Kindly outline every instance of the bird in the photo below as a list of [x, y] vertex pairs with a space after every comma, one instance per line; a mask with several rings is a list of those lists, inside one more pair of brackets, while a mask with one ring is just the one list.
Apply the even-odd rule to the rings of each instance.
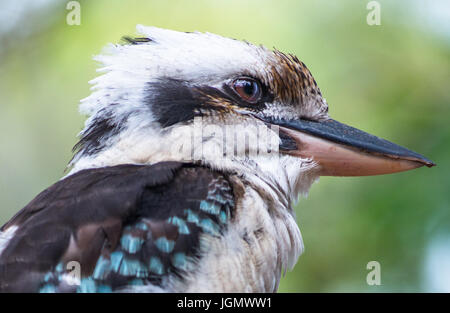
[[80, 102], [80, 110], [87, 118], [64, 177], [39, 194], [0, 228], [0, 292], [267, 292], [276, 292], [283, 274], [293, 268], [305, 248], [293, 208], [300, 195], [306, 195], [312, 184], [322, 176], [366, 176], [399, 172], [436, 164], [420, 154], [332, 119], [329, 115], [327, 103], [307, 66], [294, 55], [247, 42], [202, 32], [184, 32], [137, 25], [137, 37], [125, 37], [122, 42], [108, 45], [102, 53], [94, 58], [100, 65], [99, 76], [91, 81], [92, 93]]

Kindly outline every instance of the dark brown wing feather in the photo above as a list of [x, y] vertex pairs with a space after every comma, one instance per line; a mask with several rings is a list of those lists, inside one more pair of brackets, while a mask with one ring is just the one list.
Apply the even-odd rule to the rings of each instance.
[[[201, 234], [220, 236], [232, 214], [233, 194], [227, 179], [221, 174], [206, 168], [174, 162], [163, 162], [151, 166], [139, 165], [125, 165], [85, 170], [61, 180], [40, 194], [1, 228], [3, 232], [14, 224], [18, 229], [0, 256], [0, 291], [34, 292], [39, 291], [110, 291], [128, 286], [151, 284], [163, 288], [164, 277], [168, 275], [182, 276], [183, 271], [192, 270], [188, 268], [188, 261], [199, 257], [198, 248]], [[80, 286], [68, 286], [61, 276], [68, 273], [66, 266], [72, 260], [80, 263], [82, 277]]]

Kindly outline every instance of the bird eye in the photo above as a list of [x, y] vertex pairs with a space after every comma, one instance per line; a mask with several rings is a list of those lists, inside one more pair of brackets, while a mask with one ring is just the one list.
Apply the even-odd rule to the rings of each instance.
[[233, 81], [232, 86], [235, 92], [245, 101], [253, 104], [259, 101], [261, 97], [261, 88], [259, 83], [255, 80], [248, 78], [240, 78]]

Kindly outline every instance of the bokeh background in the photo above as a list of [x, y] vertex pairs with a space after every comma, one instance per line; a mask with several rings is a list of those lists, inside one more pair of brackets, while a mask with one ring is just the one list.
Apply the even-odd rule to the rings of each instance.
[[[206, 31], [262, 44], [295, 54], [310, 68], [330, 106], [330, 113], [336, 119], [393, 141], [422, 153], [436, 162], [438, 166], [387, 176], [359, 178], [338, 178], [324, 177], [312, 188], [308, 198], [301, 200], [296, 209], [306, 248], [295, 268], [282, 279], [280, 292], [411, 292], [450, 291], [450, 3], [446, 1], [381, 1], [381, 26], [369, 26], [366, 22], [368, 1], [358, 0], [261, 1], [215, 0], [203, 1], [93, 0], [81, 1], [81, 26], [69, 26], [66, 22], [68, 1], [44, 0], [0, 1], [0, 221], [1, 225], [36, 195], [62, 176], [84, 119], [77, 111], [78, 100], [89, 95], [88, 81], [96, 76], [96, 64], [91, 58], [109, 42], [119, 42], [122, 35], [135, 35], [135, 24], [151, 25], [183, 31]], [[370, 286], [366, 283], [367, 263], [373, 259], [381, 264], [381, 286]]]

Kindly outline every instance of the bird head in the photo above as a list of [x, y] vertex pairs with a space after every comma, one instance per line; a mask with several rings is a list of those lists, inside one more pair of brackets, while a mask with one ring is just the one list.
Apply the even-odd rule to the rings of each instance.
[[143, 36], [135, 38], [125, 38], [128, 44], [110, 45], [105, 53], [94, 58], [102, 64], [99, 70], [103, 74], [92, 81], [93, 93], [81, 102], [80, 111], [89, 116], [76, 148], [77, 152], [72, 162], [72, 173], [82, 169], [127, 163], [150, 164], [168, 160], [199, 163], [216, 169], [234, 172], [247, 177], [251, 181], [263, 184], [276, 193], [280, 190], [290, 199], [296, 198], [298, 193], [305, 192], [319, 176], [358, 176], [384, 174], [407, 170], [434, 163], [419, 154], [331, 119], [328, 113], [328, 105], [308, 68], [294, 56], [243, 41], [231, 39], [208, 33], [185, 33], [151, 27], [138, 26], [137, 30]]

